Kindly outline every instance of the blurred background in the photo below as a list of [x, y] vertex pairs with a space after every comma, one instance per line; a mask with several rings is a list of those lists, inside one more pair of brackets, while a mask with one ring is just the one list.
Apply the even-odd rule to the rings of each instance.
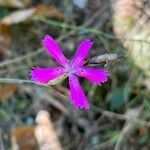
[[[150, 20], [150, 0], [34, 0], [0, 0], [0, 150], [56, 150], [113, 150], [146, 150], [150, 149]], [[90, 39], [94, 41], [94, 45], [87, 59], [106, 54], [117, 54], [117, 58], [105, 60], [94, 67], [108, 69], [111, 75], [108, 82], [101, 86], [95, 85], [84, 79], [79, 80], [91, 104], [89, 111], [79, 110], [75, 110], [70, 103], [68, 81], [66, 80], [62, 83], [50, 88], [43, 87], [29, 83], [29, 78], [28, 74], [31, 67], [39, 66], [40, 67], [51, 67], [57, 65], [51, 57], [47, 55], [42, 47], [41, 38], [47, 34], [53, 36], [58, 42], [66, 56], [71, 60], [79, 43], [85, 39]]]

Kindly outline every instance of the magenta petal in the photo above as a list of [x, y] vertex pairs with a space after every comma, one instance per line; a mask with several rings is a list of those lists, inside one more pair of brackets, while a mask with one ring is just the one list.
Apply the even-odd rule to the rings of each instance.
[[94, 43], [89, 40], [84, 40], [86, 41], [81, 42], [73, 59], [72, 60], [71, 64], [74, 66], [82, 66], [84, 62], [84, 61], [87, 56], [89, 52], [91, 47], [92, 47], [93, 44]]
[[47, 35], [43, 38], [43, 43], [44, 47], [53, 58], [60, 64], [65, 67], [66, 66], [69, 64], [69, 60], [65, 57], [56, 41], [51, 37], [52, 36]]
[[32, 80], [38, 83], [39, 84], [46, 84], [50, 81], [60, 77], [61, 76], [65, 76], [66, 74], [66, 72], [64, 68], [60, 67], [55, 67], [57, 68], [36, 68], [32, 69], [29, 75], [30, 75], [31, 79]]
[[109, 74], [107, 70], [96, 69], [88, 68], [78, 68], [77, 70], [76, 68], [75, 74], [79, 75], [80, 76], [88, 79], [94, 83], [96, 84], [100, 84], [106, 82], [108, 79]]
[[72, 75], [69, 76], [69, 82], [71, 93], [71, 98], [73, 103], [75, 107], [75, 108], [80, 109], [89, 109], [89, 104], [85, 95], [76, 76], [72, 74]]

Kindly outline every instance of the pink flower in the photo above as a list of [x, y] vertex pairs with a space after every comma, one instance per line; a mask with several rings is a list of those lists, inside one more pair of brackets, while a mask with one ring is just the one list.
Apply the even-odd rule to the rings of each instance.
[[31, 79], [39, 84], [44, 84], [46, 85], [51, 84], [55, 81], [62, 78], [69, 77], [69, 83], [71, 94], [71, 98], [75, 108], [80, 109], [89, 109], [89, 103], [84, 93], [77, 77], [78, 76], [83, 77], [88, 79], [95, 84], [100, 84], [106, 82], [108, 79], [109, 73], [105, 70], [88, 68], [83, 66], [84, 65], [84, 61], [90, 50], [93, 44], [90, 40], [86, 40], [82, 42], [81, 42], [75, 55], [71, 61], [68, 60], [64, 55], [61, 50], [59, 46], [56, 42], [51, 36], [47, 35], [43, 38], [43, 43], [44, 47], [47, 51], [62, 67], [46, 68], [34, 68], [30, 73]]

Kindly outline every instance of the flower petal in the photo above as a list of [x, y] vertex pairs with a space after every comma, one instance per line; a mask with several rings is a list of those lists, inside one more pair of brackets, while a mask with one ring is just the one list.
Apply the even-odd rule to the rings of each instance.
[[65, 57], [56, 41], [51, 37], [52, 36], [47, 35], [43, 38], [43, 45], [44, 47], [53, 58], [60, 64], [65, 67], [66, 66], [69, 64], [69, 60]]
[[91, 47], [92, 47], [93, 43], [93, 42], [89, 40], [84, 40], [86, 41], [81, 42], [73, 59], [72, 60], [71, 64], [74, 66], [82, 66], [86, 57], [87, 56], [89, 52]]
[[49, 84], [50, 82], [60, 78], [60, 77], [64, 77], [66, 74], [66, 72], [64, 68], [60, 67], [55, 67], [57, 68], [36, 68], [32, 69], [29, 75], [30, 75], [31, 79], [32, 80], [38, 83], [39, 84]]
[[75, 108], [80, 109], [89, 109], [89, 104], [85, 95], [76, 76], [72, 74], [69, 76], [69, 82], [71, 93], [71, 98], [73, 103], [75, 107]]
[[108, 79], [109, 74], [107, 70], [96, 69], [88, 68], [79, 68], [75, 70], [75, 74], [80, 75], [78, 76], [84, 77], [88, 79], [94, 83], [96, 84], [100, 84], [106, 82]]

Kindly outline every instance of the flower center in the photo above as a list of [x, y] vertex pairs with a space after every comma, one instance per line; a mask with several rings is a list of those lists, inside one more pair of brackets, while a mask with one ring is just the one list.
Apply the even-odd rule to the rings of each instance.
[[68, 65], [66, 68], [65, 66], [67, 74], [69, 75], [74, 74], [75, 70], [72, 65]]

